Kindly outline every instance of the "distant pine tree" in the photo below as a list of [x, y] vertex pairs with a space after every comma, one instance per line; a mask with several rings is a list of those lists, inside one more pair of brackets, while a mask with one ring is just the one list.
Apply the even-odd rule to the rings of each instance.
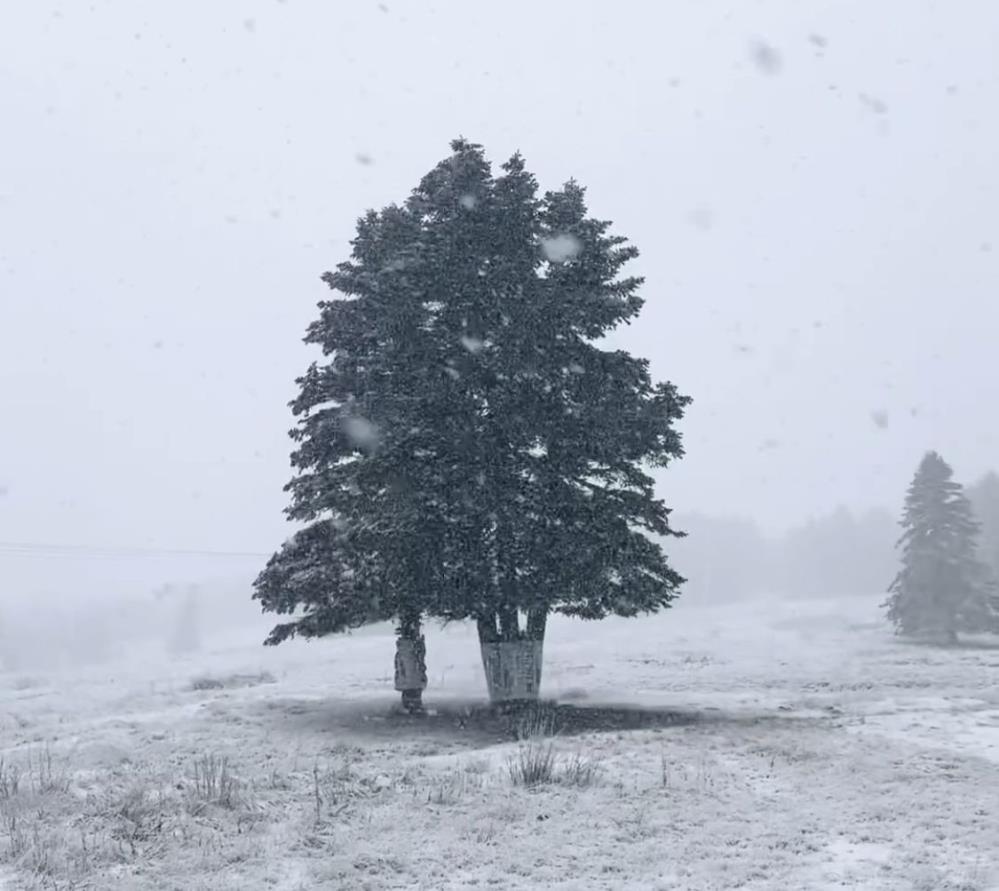
[[948, 642], [956, 642], [958, 632], [988, 632], [999, 628], [999, 607], [986, 569], [976, 556], [976, 540], [980, 530], [961, 485], [953, 480], [951, 467], [935, 452], [928, 452], [923, 459], [908, 490], [901, 524], [904, 530], [898, 544], [902, 551], [902, 567], [889, 589], [889, 596], [884, 605], [889, 620], [901, 634], [933, 637]]
[[980, 559], [990, 568], [993, 580], [999, 580], [999, 474], [989, 472], [974, 484], [968, 488], [967, 494], [976, 518], [981, 524], [978, 549]]

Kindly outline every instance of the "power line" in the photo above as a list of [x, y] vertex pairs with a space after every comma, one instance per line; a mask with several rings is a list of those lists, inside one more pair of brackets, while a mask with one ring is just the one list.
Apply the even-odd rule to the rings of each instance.
[[173, 548], [163, 548], [131, 546], [102, 546], [63, 544], [32, 542], [16, 542], [0, 541], [0, 555], [48, 556], [55, 557], [142, 557], [177, 556], [210, 557], [244, 559], [255, 559], [268, 558], [271, 554], [260, 552]]

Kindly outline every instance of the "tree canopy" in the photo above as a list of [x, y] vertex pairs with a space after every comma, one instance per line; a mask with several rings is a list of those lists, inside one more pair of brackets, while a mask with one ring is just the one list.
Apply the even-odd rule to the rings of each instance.
[[602, 343], [605, 335], [639, 314], [641, 278], [622, 274], [638, 251], [604, 221], [588, 216], [584, 189], [574, 181], [543, 195], [518, 154], [494, 174], [480, 146], [456, 139], [451, 155], [430, 170], [406, 201], [360, 218], [350, 258], [322, 277], [333, 291], [305, 336], [324, 353], [298, 381], [289, 517], [308, 526], [276, 555], [256, 586], [265, 608], [306, 609], [306, 616], [275, 630], [272, 643], [293, 633], [318, 634], [350, 627], [371, 615], [399, 615], [402, 610], [454, 619], [475, 619], [483, 641], [543, 636], [545, 617], [552, 611], [589, 618], [654, 611], [669, 605], [682, 580], [669, 564], [658, 541], [674, 534], [666, 504], [655, 495], [651, 471], [683, 455], [676, 424], [689, 401], [671, 384], [652, 381], [648, 361]]

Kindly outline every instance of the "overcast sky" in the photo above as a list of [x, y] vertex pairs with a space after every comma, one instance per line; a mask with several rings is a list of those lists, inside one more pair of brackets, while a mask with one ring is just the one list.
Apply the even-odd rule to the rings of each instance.
[[[300, 340], [326, 291], [318, 276], [344, 258], [356, 218], [366, 209], [402, 199], [459, 134], [481, 143], [497, 163], [519, 148], [545, 188], [575, 177], [588, 187], [591, 209], [640, 247], [646, 310], [621, 339], [695, 400], [683, 425], [688, 455], [662, 477], [662, 493], [678, 510], [747, 515], [774, 531], [841, 504], [897, 507], [922, 451], [936, 447], [967, 482], [999, 463], [999, 201], [996, 160], [999, 155], [999, 4], [901, 0], [813, 2], [467, 2], [179, 2], [5, 3], [0, 32], [0, 541], [269, 552], [289, 533], [283, 518], [294, 380], [313, 357]], [[229, 573], [225, 560], [50, 558], [0, 553], [0, 593], [146, 588], [179, 575]], [[251, 575], [262, 560], [232, 558], [231, 572]]]

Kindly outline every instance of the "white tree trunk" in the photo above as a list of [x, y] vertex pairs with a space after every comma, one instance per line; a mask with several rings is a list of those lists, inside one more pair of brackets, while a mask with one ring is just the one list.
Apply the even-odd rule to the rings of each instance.
[[521, 640], [509, 642], [480, 643], [480, 647], [490, 700], [493, 703], [530, 700], [538, 700], [542, 667], [543, 640]]

